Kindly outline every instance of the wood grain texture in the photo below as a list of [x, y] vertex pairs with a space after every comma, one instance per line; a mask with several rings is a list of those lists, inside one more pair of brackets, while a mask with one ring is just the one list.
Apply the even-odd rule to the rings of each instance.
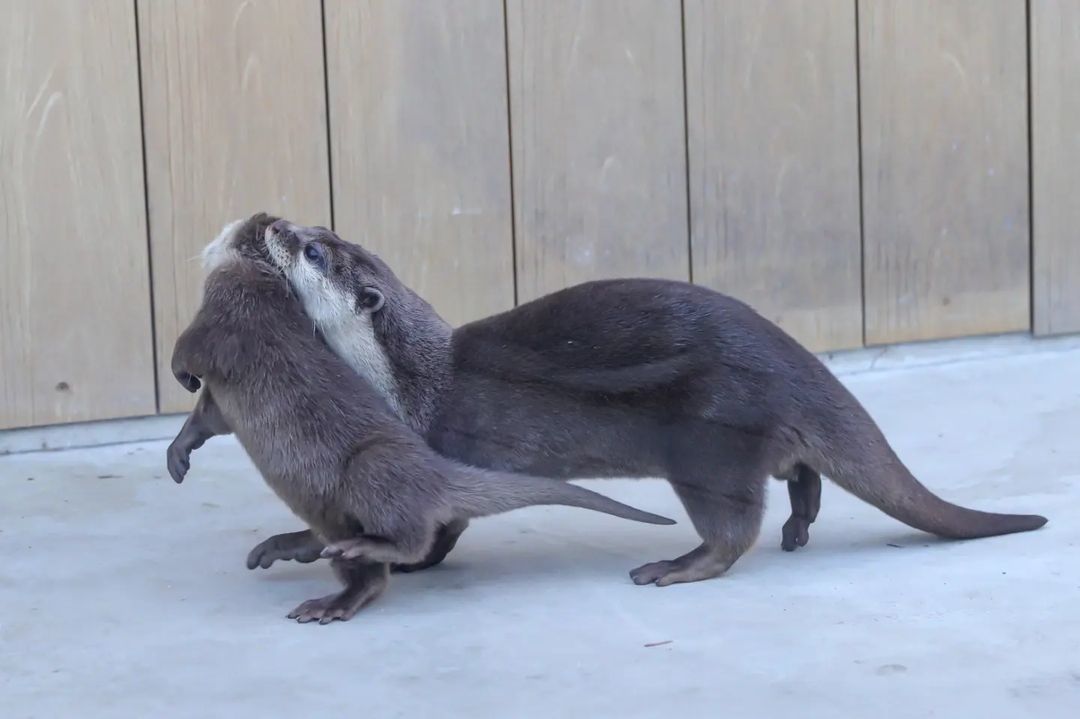
[[303, 224], [331, 224], [320, 4], [287, 0], [139, 0], [139, 15], [151, 248], [152, 255], [160, 400], [162, 411], [188, 410], [193, 400], [173, 379], [169, 367], [173, 344], [196, 311], [204, 274], [197, 258], [202, 247], [214, 237], [225, 223], [264, 209]]
[[1025, 14], [1024, 3], [1013, 0], [912, 0], [889, 2], [859, 0], [865, 271], [865, 331], [868, 344], [1023, 330], [1029, 327], [1029, 242]]
[[154, 413], [155, 409], [148, 264], [145, 220], [134, 7], [128, 0], [103, 0], [85, 3], [60, 0], [11, 0], [5, 2], [0, 32], [0, 218], [4, 258], [0, 264], [0, 428], [36, 425]]
[[1072, 0], [1037, 0], [1031, 3], [1031, 41], [1033, 180], [1034, 329], [1038, 334], [1080, 332], [1080, 203], [1077, 192], [1080, 187], [1080, 4]]
[[360, 243], [379, 254], [406, 283], [432, 303], [447, 320], [457, 325], [514, 306], [512, 230], [503, 7], [502, 0], [384, 1], [327, 0], [327, 61], [330, 97], [336, 231], [346, 239]]
[[851, 0], [799, 0], [784, 2], [689, 0], [685, 3], [692, 254], [694, 281], [744, 300], [813, 350], [855, 347], [862, 344], [861, 247], [859, 220], [858, 131], [855, 6]]
[[688, 279], [687, 205], [680, 3], [667, 0], [507, 0], [507, 10], [518, 292], [520, 302], [589, 279], [623, 276], [651, 276]]

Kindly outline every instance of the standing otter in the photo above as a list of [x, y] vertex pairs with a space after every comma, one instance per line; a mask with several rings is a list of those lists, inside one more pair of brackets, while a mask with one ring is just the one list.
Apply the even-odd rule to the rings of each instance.
[[[384, 394], [396, 411], [440, 453], [474, 465], [562, 478], [593, 476], [663, 476], [670, 481], [704, 542], [680, 558], [646, 564], [630, 572], [635, 583], [666, 585], [718, 576], [753, 544], [762, 520], [765, 482], [769, 475], [793, 480], [793, 517], [785, 527], [785, 549], [806, 542], [806, 527], [817, 513], [820, 474], [907, 525], [947, 538], [976, 538], [1037, 529], [1047, 522], [1042, 516], [998, 514], [970, 510], [941, 500], [912, 476], [863, 407], [814, 355], [743, 303], [702, 287], [675, 281], [639, 279], [597, 281], [574, 286], [452, 331], [427, 303], [406, 287], [378, 257], [322, 228], [304, 228], [281, 222], [267, 247], [331, 348]], [[290, 558], [288, 541], [274, 546], [273, 558]]]
[[515, 476], [461, 465], [438, 454], [400, 420], [368, 381], [353, 371], [312, 332], [311, 324], [280, 271], [266, 260], [260, 234], [274, 235], [276, 225], [265, 229], [260, 215], [216, 239], [205, 255], [210, 265], [202, 304], [193, 322], [177, 340], [172, 359], [172, 373], [191, 392], [206, 384], [197, 406], [169, 452], [169, 469], [177, 483], [183, 480], [189, 452], [209, 436], [232, 429], [273, 491], [326, 542], [349, 541], [349, 559], [334, 559], [334, 568], [347, 587], [341, 593], [302, 603], [290, 616], [301, 621], [347, 619], [382, 591], [387, 581], [386, 563], [418, 562], [432, 550], [438, 527], [453, 526], [468, 519], [537, 504], [553, 504], [581, 507], [652, 524], [674, 524], [672, 520], [638, 510], [578, 486], [543, 477]]

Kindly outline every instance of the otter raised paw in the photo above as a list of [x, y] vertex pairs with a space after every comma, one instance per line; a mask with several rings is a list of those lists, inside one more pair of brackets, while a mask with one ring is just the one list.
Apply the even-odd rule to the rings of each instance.
[[320, 559], [324, 544], [309, 530], [293, 532], [275, 535], [255, 546], [248, 555], [246, 565], [248, 569], [262, 568], [267, 569], [276, 561], [295, 561], [301, 563], [310, 563]]

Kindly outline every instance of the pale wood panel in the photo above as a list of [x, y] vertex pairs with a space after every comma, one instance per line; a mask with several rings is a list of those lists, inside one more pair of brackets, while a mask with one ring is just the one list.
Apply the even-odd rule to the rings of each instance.
[[148, 262], [146, 242], [134, 7], [129, 0], [102, 0], [84, 3], [61, 0], [10, 0], [4, 3], [0, 55], [0, 206], [3, 258], [0, 262], [0, 428], [147, 414], [155, 412]]
[[653, 276], [688, 279], [687, 203], [680, 3], [665, 0], [511, 0], [507, 2], [518, 294], [521, 301], [588, 279], [622, 276]]
[[865, 243], [866, 340], [869, 344], [1019, 330], [1029, 327], [1029, 228], [1026, 106], [1025, 3], [1014, 0], [907, 0], [903, 2], [871, 2], [859, 0]]
[[336, 230], [346, 239], [364, 244], [385, 259], [404, 281], [431, 302], [442, 315], [455, 324], [513, 307], [513, 258], [503, 0], [389, 1], [328, 0], [326, 4], [327, 50]]
[[743, 299], [813, 350], [855, 347], [862, 343], [862, 276], [859, 210], [856, 45], [855, 4], [850, 0], [798, 0], [791, 2], [689, 0], [685, 3], [692, 253], [694, 281]]
[[1034, 235], [1034, 326], [1037, 333], [1046, 334], [1080, 331], [1080, 163], [1080, 4], [1072, 0], [1038, 0], [1031, 4], [1032, 108]]
[[264, 210], [307, 224], [330, 225], [329, 179], [320, 3], [285, 0], [141, 0], [138, 4], [142, 61], [150, 229], [153, 270], [160, 401], [163, 411], [187, 410], [192, 398], [174, 381], [168, 367], [174, 343], [192, 317], [200, 297], [203, 274], [197, 255], [226, 222]]

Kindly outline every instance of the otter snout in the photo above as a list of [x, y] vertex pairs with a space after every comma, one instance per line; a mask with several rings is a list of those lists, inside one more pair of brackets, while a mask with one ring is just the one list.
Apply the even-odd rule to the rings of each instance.
[[267, 226], [263, 234], [264, 244], [271, 259], [279, 268], [284, 269], [288, 267], [299, 250], [301, 244], [296, 232], [298, 228], [287, 220], [279, 219]]

